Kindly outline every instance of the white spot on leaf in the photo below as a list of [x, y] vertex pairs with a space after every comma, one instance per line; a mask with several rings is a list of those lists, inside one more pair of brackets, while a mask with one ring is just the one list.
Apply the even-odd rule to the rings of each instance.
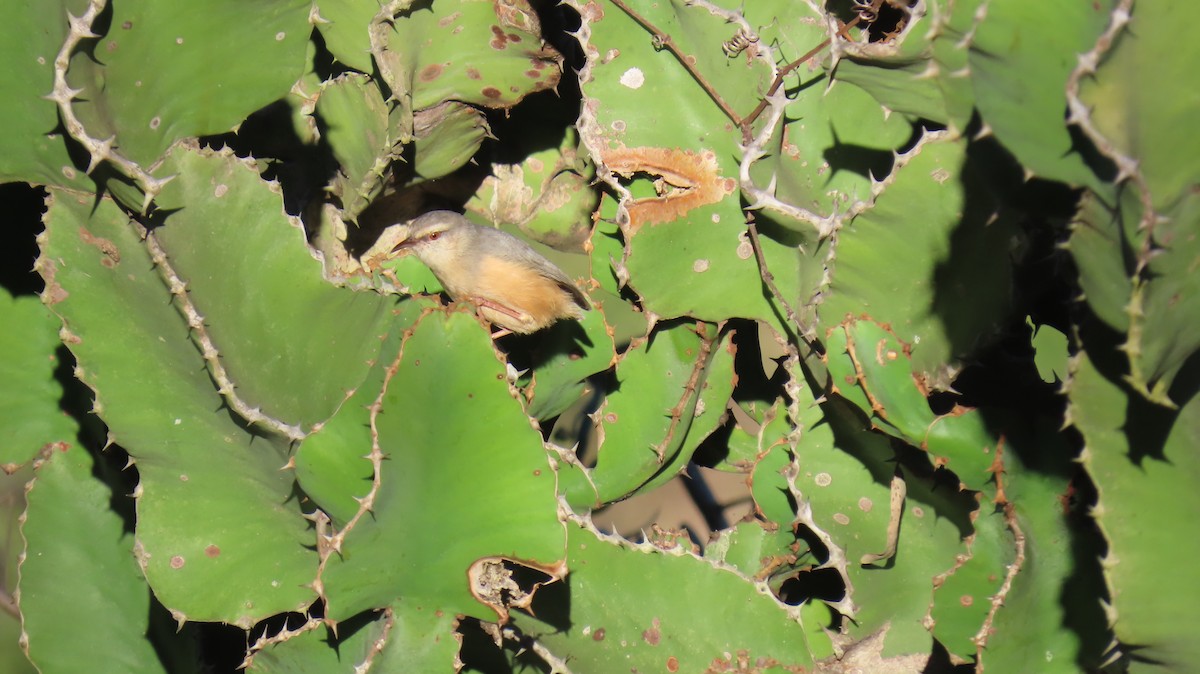
[[619, 81], [624, 86], [635, 90], [640, 88], [645, 82], [645, 77], [642, 71], [638, 68], [634, 67], [629, 69], [622, 74]]
[[736, 253], [739, 258], [743, 260], [747, 260], [754, 256], [754, 251], [753, 246], [750, 242], [746, 233], [742, 232], [739, 236], [739, 243], [736, 250]]

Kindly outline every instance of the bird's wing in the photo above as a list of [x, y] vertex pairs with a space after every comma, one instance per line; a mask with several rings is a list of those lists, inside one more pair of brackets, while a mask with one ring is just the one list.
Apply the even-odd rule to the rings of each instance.
[[575, 303], [585, 311], [591, 309], [590, 304], [586, 296], [563, 271], [519, 238], [497, 229], [487, 228], [482, 228], [480, 234], [492, 239], [491, 243], [513, 257], [520, 260], [536, 270], [543, 276], [555, 282], [566, 291], [570, 293]]

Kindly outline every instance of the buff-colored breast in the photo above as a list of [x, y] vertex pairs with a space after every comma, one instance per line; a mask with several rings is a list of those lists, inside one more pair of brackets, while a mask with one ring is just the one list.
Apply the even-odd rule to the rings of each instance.
[[563, 288], [557, 280], [548, 277], [529, 266], [492, 256], [484, 256], [480, 260], [474, 275], [472, 290], [468, 293], [478, 299], [486, 300], [511, 310], [514, 316], [483, 305], [479, 312], [488, 320], [496, 325], [522, 334], [534, 332], [564, 318], [582, 318], [583, 311], [569, 291]]

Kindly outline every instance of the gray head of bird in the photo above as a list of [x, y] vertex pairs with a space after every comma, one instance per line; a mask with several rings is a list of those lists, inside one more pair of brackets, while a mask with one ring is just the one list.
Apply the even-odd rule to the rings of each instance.
[[471, 263], [474, 257], [471, 250], [475, 237], [474, 225], [461, 215], [450, 211], [432, 211], [418, 217], [406, 225], [402, 225], [404, 238], [393, 246], [391, 253], [396, 255], [409, 250], [435, 272], [454, 267], [462, 267]]

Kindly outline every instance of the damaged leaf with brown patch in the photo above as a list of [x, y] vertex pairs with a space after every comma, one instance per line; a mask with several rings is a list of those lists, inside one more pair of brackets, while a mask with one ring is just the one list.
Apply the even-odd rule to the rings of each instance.
[[736, 179], [721, 176], [715, 153], [707, 150], [701, 152], [657, 147], [628, 148], [623, 147], [604, 151], [602, 161], [609, 170], [627, 179], [637, 174], [646, 174], [657, 177], [658, 196], [633, 200], [628, 207], [630, 218], [630, 233], [635, 234], [643, 224], [655, 225], [675, 221], [698, 207], [715, 203], [734, 193], [737, 187]]
[[[537, 592], [542, 586], [562, 580], [568, 574], [565, 560], [554, 564], [546, 565], [497, 557], [480, 558], [468, 568], [469, 590], [477, 600], [491, 608], [497, 613], [499, 624], [508, 623], [510, 609], [515, 608], [528, 610]], [[543, 580], [522, 584], [520, 574], [514, 572], [519, 569], [544, 574], [547, 578]]]

